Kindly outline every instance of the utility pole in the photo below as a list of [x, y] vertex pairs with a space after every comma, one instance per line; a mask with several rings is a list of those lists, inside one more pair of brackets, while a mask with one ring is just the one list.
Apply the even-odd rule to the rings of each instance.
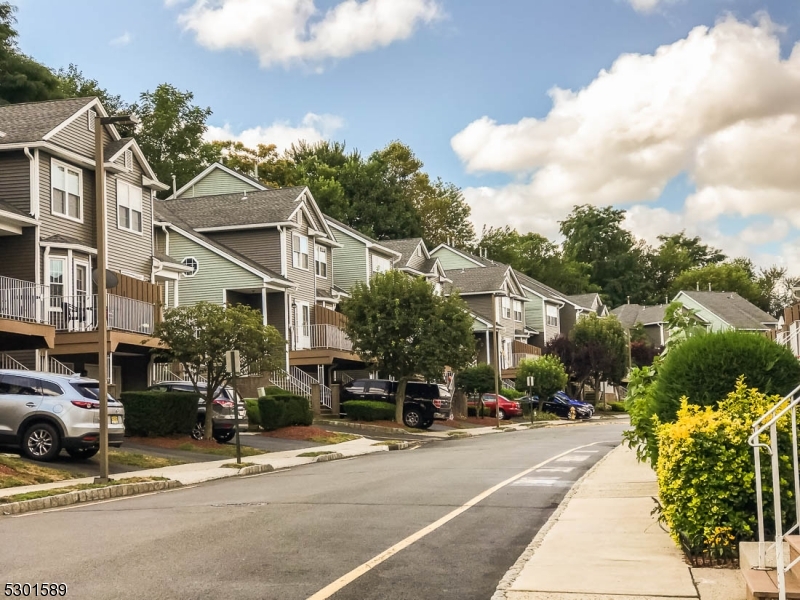
[[238, 411], [239, 405], [238, 401], [237, 378], [241, 368], [240, 357], [240, 352], [236, 350], [226, 352], [226, 369], [232, 376], [233, 397], [234, 423], [235, 430], [236, 460], [237, 464], [241, 464], [241, 450], [239, 428], [239, 422]]
[[500, 426], [500, 406], [499, 393], [500, 387], [499, 383], [500, 379], [500, 371], [501, 367], [500, 362], [499, 341], [498, 337], [497, 318], [498, 318], [496, 306], [497, 300], [497, 295], [493, 295], [493, 308], [494, 338], [494, 355], [496, 367], [495, 368], [495, 409], [498, 429]]

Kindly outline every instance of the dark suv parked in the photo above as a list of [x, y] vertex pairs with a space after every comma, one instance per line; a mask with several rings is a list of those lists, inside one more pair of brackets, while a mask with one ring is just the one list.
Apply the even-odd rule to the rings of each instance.
[[[408, 382], [404, 406], [404, 423], [407, 427], [428, 429], [436, 419], [444, 420], [449, 417], [452, 397], [448, 389], [443, 384], [432, 384], [420, 382]], [[395, 403], [395, 396], [397, 389], [397, 382], [379, 379], [357, 379], [342, 386], [341, 401], [345, 402], [349, 400], [368, 400]]]

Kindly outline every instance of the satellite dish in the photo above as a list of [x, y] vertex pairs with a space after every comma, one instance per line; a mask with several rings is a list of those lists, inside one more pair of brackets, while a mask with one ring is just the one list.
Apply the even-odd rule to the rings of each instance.
[[[119, 283], [117, 275], [113, 271], [106, 269], [106, 289], [110, 289], [116, 287]], [[95, 284], [99, 283], [98, 282], [98, 270], [96, 267], [92, 272], [92, 279]]]

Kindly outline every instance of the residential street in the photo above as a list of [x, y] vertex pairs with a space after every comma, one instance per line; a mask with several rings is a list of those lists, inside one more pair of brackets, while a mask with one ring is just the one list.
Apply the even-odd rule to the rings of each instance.
[[[264, 599], [423, 599], [487, 599], [569, 489], [588, 468], [618, 444], [624, 424], [612, 423], [549, 428], [427, 444], [417, 450], [385, 453], [234, 480], [223, 480], [172, 492], [0, 519], [0, 538], [18, 542], [1, 546], [0, 561], [6, 582], [67, 582], [70, 598], [185, 598], [218, 597]], [[347, 578], [346, 584], [319, 591], [414, 534], [395, 555]], [[488, 494], [492, 487], [522, 474], [520, 478]], [[567, 452], [531, 473], [522, 472]], [[447, 514], [453, 519], [429, 527]]]

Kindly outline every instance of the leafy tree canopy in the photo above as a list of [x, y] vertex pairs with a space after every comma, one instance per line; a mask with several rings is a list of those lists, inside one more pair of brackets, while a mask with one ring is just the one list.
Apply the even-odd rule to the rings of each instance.
[[520, 363], [515, 384], [518, 391], [524, 392], [528, 390], [527, 383], [528, 376], [534, 376], [534, 383], [531, 392], [539, 397], [542, 403], [557, 392], [563, 390], [568, 382], [568, 376], [565, 368], [560, 359], [554, 355], [545, 355], [535, 360], [524, 360]]
[[420, 376], [428, 380], [440, 379], [446, 367], [459, 371], [475, 358], [475, 341], [472, 330], [472, 319], [465, 304], [457, 294], [445, 297], [436, 295], [431, 285], [422, 278], [412, 278], [398, 271], [375, 274], [369, 286], [360, 281], [351, 291], [351, 296], [342, 302], [341, 309], [347, 318], [346, 333], [353, 342], [354, 349], [363, 359], [376, 365], [377, 369], [398, 379], [396, 421], [402, 422], [406, 383], [413, 377]]

